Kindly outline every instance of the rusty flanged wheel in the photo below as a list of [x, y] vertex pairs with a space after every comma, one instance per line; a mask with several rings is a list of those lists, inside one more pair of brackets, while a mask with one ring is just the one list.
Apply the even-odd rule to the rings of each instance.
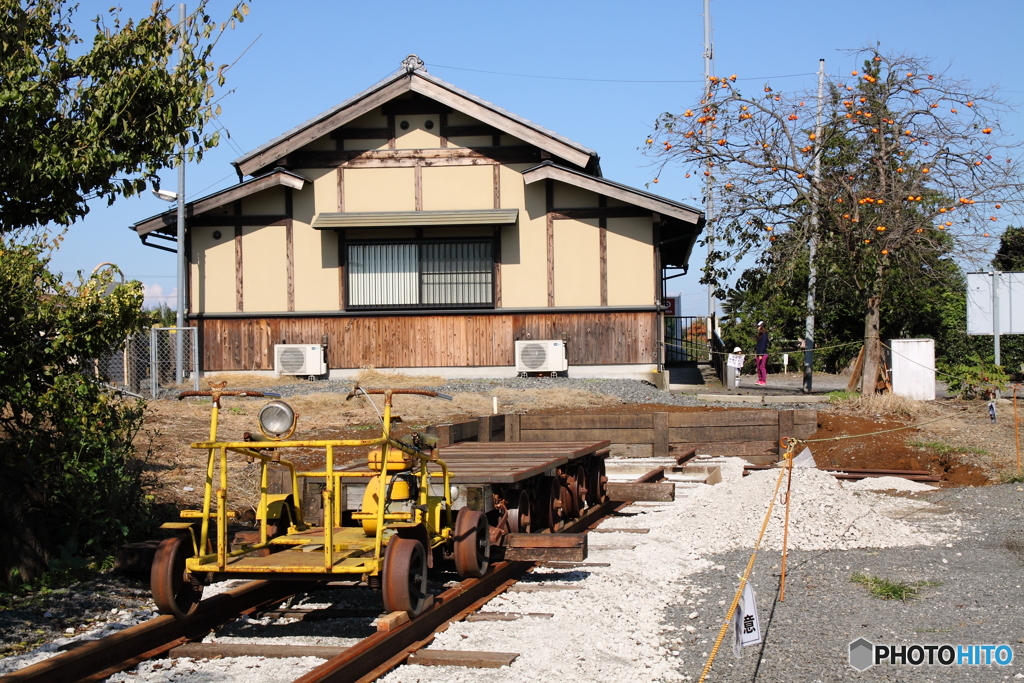
[[420, 614], [427, 605], [427, 561], [423, 544], [417, 540], [395, 536], [388, 542], [385, 553], [382, 582], [384, 608], [386, 612], [405, 611], [414, 617]]
[[537, 482], [534, 499], [535, 504], [533, 510], [533, 528], [537, 530], [548, 528], [554, 529], [561, 520], [560, 488], [557, 477], [540, 477]]
[[596, 505], [605, 502], [607, 498], [605, 485], [607, 481], [605, 458], [593, 458], [587, 468], [587, 500], [590, 505]]
[[169, 614], [181, 619], [194, 612], [201, 599], [203, 589], [186, 571], [185, 562], [190, 553], [186, 539], [178, 536], [166, 539], [160, 543], [156, 551], [151, 569], [151, 593], [160, 613]]
[[561, 474], [558, 479], [559, 483], [559, 499], [563, 521], [577, 517], [579, 512], [575, 496], [573, 478], [568, 472]]
[[520, 490], [517, 498], [516, 507], [508, 509], [508, 514], [509, 528], [511, 533], [531, 533], [532, 529], [532, 506], [529, 491], [525, 490]]
[[490, 547], [489, 525], [484, 513], [463, 507], [459, 512], [456, 521], [454, 537], [454, 557], [457, 573], [460, 579], [473, 578], [480, 578], [485, 574], [489, 565]]
[[573, 497], [573, 502], [575, 509], [575, 516], [580, 515], [587, 506], [588, 502], [587, 474], [586, 469], [581, 465], [570, 468], [567, 482]]

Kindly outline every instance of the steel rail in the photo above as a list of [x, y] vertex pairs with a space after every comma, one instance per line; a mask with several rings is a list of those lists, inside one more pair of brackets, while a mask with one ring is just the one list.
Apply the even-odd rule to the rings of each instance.
[[[458, 585], [435, 597], [433, 607], [415, 619], [390, 631], [375, 633], [299, 678], [293, 683], [364, 683], [373, 681], [404, 662], [407, 657], [433, 640], [434, 634], [446, 628], [448, 624], [476, 610], [511, 585], [538, 562], [534, 561], [501, 561], [493, 564], [483, 578], [464, 580]], [[589, 529], [627, 503], [609, 501], [598, 505], [578, 519], [561, 529], [559, 533], [574, 533]]]
[[183, 642], [202, 638], [214, 629], [247, 611], [269, 603], [276, 603], [307, 588], [305, 583], [274, 581], [254, 581], [202, 601], [196, 611], [184, 619], [163, 615], [94, 641], [88, 641], [74, 649], [0, 677], [3, 682], [73, 683], [84, 681], [100, 681], [115, 673], [128, 669], [143, 661], [161, 656]]

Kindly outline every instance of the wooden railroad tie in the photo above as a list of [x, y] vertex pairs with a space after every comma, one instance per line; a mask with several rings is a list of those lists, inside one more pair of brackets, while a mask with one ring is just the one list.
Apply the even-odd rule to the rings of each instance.
[[472, 622], [513, 621], [525, 618], [550, 619], [553, 618], [553, 613], [525, 613], [503, 612], [477, 612], [466, 616], [465, 621]]
[[503, 543], [504, 559], [520, 561], [549, 561], [553, 560], [570, 561], [581, 561], [586, 559], [588, 550], [586, 534], [559, 533], [555, 534], [507, 534], [504, 538]]
[[424, 666], [458, 666], [470, 668], [498, 668], [509, 665], [518, 658], [519, 653], [472, 651], [455, 651], [424, 649], [411, 654], [406, 661], [407, 664], [414, 664]]

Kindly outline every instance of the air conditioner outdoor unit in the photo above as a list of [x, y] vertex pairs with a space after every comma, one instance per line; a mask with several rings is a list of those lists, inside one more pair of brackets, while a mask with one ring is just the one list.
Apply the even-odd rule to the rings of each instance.
[[515, 358], [517, 371], [522, 373], [535, 372], [549, 373], [566, 371], [568, 367], [564, 342], [560, 340], [515, 341]]
[[323, 375], [328, 372], [326, 360], [325, 347], [318, 344], [276, 344], [275, 348], [274, 363], [275, 372], [280, 375], [303, 375], [310, 376]]

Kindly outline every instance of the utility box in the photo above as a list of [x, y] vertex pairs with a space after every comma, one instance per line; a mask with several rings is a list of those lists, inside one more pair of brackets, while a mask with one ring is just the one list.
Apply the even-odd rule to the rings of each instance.
[[935, 400], [935, 352], [933, 339], [890, 340], [890, 366], [892, 373], [892, 388], [894, 394], [917, 400]]

